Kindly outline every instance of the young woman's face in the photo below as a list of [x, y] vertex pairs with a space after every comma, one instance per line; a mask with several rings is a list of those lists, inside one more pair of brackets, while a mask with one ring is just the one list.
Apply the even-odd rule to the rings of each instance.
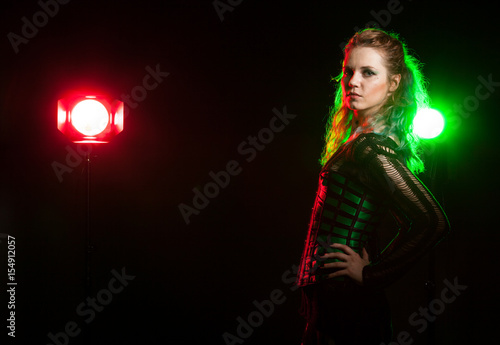
[[397, 88], [400, 76], [393, 76], [390, 81], [387, 69], [384, 65], [384, 59], [376, 49], [367, 47], [356, 47], [349, 52], [344, 60], [342, 86], [343, 95], [345, 103], [354, 112], [355, 116], [366, 118], [375, 114], [384, 104], [389, 95]]

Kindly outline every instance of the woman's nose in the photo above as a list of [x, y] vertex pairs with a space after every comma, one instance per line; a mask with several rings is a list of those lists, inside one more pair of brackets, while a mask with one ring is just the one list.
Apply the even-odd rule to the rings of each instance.
[[350, 77], [348, 83], [349, 86], [352, 87], [358, 87], [359, 85], [359, 80], [358, 75], [357, 73], [353, 73]]

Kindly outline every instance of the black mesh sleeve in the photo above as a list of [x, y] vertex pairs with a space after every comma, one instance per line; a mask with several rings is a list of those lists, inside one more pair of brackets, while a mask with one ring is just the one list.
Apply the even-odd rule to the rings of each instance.
[[371, 135], [358, 138], [352, 152], [355, 159], [362, 163], [366, 170], [370, 186], [387, 199], [392, 208], [393, 213], [400, 215], [401, 222], [408, 223], [401, 226], [402, 230], [396, 241], [384, 250], [377, 261], [363, 268], [363, 286], [383, 287], [389, 284], [406, 272], [418, 260], [437, 244], [449, 232], [449, 224], [446, 216], [438, 202], [418, 178], [411, 173], [400, 157], [394, 150], [391, 139], [382, 140], [379, 136]]

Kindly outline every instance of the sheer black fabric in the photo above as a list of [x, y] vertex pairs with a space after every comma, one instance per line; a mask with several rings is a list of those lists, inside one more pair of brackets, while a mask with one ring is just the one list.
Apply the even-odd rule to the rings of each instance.
[[[373, 133], [360, 135], [340, 148], [321, 171], [319, 185], [297, 278], [297, 285], [302, 287], [303, 303], [301, 312], [308, 322], [302, 344], [378, 344], [390, 341], [391, 325], [389, 309], [383, 288], [398, 278], [444, 237], [449, 230], [449, 225], [443, 210], [429, 191], [407, 168], [403, 158], [397, 151], [397, 145], [392, 139]], [[328, 245], [343, 242], [359, 254], [363, 248], [367, 249], [371, 263], [363, 268], [363, 285], [359, 286], [351, 278], [332, 279], [325, 276], [332, 271], [325, 270], [320, 255], [334, 250]], [[396, 231], [392, 230], [383, 219], [392, 218]]]
[[[323, 271], [319, 256], [330, 250], [329, 243], [345, 243], [359, 253], [365, 247], [370, 255], [371, 264], [363, 269], [363, 286], [383, 287], [396, 279], [443, 238], [449, 228], [447, 219], [439, 204], [423, 184], [409, 171], [403, 159], [397, 152], [397, 145], [392, 139], [373, 133], [359, 135], [356, 139], [341, 147], [325, 166], [320, 175], [320, 182], [298, 275], [297, 285], [303, 286], [321, 281], [327, 272]], [[399, 232], [382, 245], [378, 239], [387, 237], [381, 221], [385, 214], [391, 214], [398, 224]]]
[[401, 158], [396, 154], [394, 142], [388, 138], [384, 140], [376, 134], [365, 134], [354, 141], [351, 149], [353, 159], [363, 163], [365, 173], [361, 175], [362, 183], [375, 190], [380, 196], [388, 201], [390, 210], [399, 224], [401, 230], [398, 235], [384, 251], [377, 256], [377, 260], [364, 268], [363, 273], [363, 285], [382, 287], [392, 282], [408, 270], [410, 266], [417, 261], [443, 238], [449, 230], [449, 223], [439, 204], [425, 186], [409, 170]]

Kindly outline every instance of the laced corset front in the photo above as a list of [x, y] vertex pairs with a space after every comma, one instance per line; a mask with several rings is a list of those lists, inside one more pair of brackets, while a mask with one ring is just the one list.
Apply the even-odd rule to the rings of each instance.
[[[396, 152], [397, 144], [391, 139], [372, 133], [361, 135], [341, 147], [320, 172], [320, 180], [298, 273], [297, 286], [303, 286], [323, 281], [330, 272], [322, 267], [323, 262], [334, 262], [321, 260], [319, 256], [335, 250], [329, 246], [334, 243], [346, 244], [359, 254], [363, 248], [367, 249], [371, 263], [363, 268], [363, 285], [383, 287], [397, 278], [430, 249], [442, 239], [449, 229], [448, 221], [440, 206], [423, 184], [408, 170], [403, 160]], [[386, 214], [391, 214], [397, 223], [399, 231], [385, 243], [380, 244], [379, 237], [388, 238], [381, 221]], [[335, 280], [345, 280], [343, 276]]]

